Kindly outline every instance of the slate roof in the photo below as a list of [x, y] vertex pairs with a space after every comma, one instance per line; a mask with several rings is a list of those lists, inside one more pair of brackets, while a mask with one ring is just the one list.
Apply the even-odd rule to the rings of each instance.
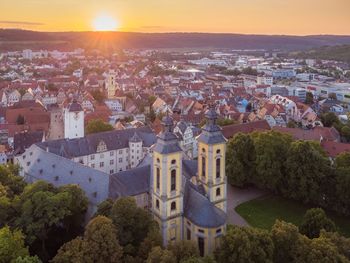
[[72, 100], [74, 101], [68, 105], [68, 110], [71, 112], [76, 112], [83, 111], [82, 107], [76, 100]]
[[149, 192], [150, 190], [150, 172], [151, 174], [150, 164], [145, 166], [136, 168], [114, 174], [110, 176], [109, 193], [109, 198], [116, 199], [120, 197], [127, 196], [133, 196]]
[[144, 147], [149, 147], [156, 142], [156, 136], [149, 127], [145, 126], [145, 127], [121, 130], [117, 130], [92, 134], [86, 136], [82, 138], [68, 139], [64, 139], [54, 140], [40, 143], [36, 144], [43, 149], [55, 154], [68, 158], [71, 158], [95, 154], [97, 149], [98, 144], [102, 141], [106, 142], [107, 147], [107, 151], [121, 149], [129, 147], [129, 141], [136, 133], [141, 139]]
[[14, 153], [15, 155], [24, 153], [25, 150], [31, 146], [31, 145], [42, 141], [44, 133], [43, 131], [35, 131], [33, 132], [26, 132], [16, 133], [14, 136]]
[[184, 216], [196, 225], [200, 227], [209, 228], [214, 228], [219, 227], [225, 224], [226, 220], [226, 214], [212, 203], [204, 196], [196, 190], [192, 183], [187, 182], [185, 187], [184, 202]]

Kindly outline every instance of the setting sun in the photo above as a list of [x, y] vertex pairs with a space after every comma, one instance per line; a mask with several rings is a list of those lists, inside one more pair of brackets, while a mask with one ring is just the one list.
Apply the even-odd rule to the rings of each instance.
[[118, 28], [118, 24], [116, 20], [113, 18], [107, 15], [102, 15], [95, 18], [92, 24], [94, 30], [97, 31], [114, 31]]

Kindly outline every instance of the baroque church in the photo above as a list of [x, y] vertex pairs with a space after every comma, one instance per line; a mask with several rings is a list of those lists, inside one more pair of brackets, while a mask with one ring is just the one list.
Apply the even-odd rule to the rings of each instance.
[[[192, 240], [198, 244], [201, 255], [207, 254], [213, 251], [220, 241], [220, 238], [226, 229], [226, 191], [227, 185], [225, 173], [225, 162], [226, 140], [222, 134], [221, 129], [216, 123], [217, 116], [215, 110], [211, 108], [206, 112], [207, 122], [198, 138], [198, 161], [185, 161], [176, 136], [173, 132], [173, 121], [169, 116], [165, 116], [163, 120], [164, 129], [158, 138], [153, 150], [151, 170], [150, 191], [152, 203], [152, 212], [161, 229], [164, 245], [176, 240]], [[192, 171], [183, 171], [192, 165]]]
[[[56, 186], [68, 184], [78, 184], [84, 191], [89, 200], [88, 216], [96, 211], [97, 205], [108, 198], [116, 199], [123, 197], [130, 196], [134, 198], [138, 206], [150, 210], [154, 218], [158, 222], [165, 246], [171, 242], [182, 240], [191, 240], [197, 244], [201, 255], [206, 255], [212, 253], [219, 243], [222, 236], [226, 230], [226, 194], [227, 182], [225, 171], [226, 140], [222, 134], [221, 129], [216, 123], [217, 115], [214, 109], [210, 108], [206, 113], [207, 122], [197, 138], [198, 152], [198, 160], [192, 160], [184, 153], [174, 132], [174, 124], [171, 116], [164, 116], [163, 121], [163, 130], [157, 137], [145, 128], [120, 131], [106, 132], [80, 137], [79, 131], [81, 127], [77, 127], [74, 132], [75, 124], [79, 123], [80, 117], [76, 118], [76, 112], [81, 112], [75, 101], [69, 107], [69, 114], [73, 116], [73, 132], [71, 138], [50, 141], [34, 144], [23, 153], [14, 159], [21, 167], [21, 174], [27, 182], [34, 182], [38, 180], [45, 180]], [[120, 161], [114, 172], [95, 166], [95, 162], [100, 164]], [[129, 164], [134, 159], [134, 165]]]

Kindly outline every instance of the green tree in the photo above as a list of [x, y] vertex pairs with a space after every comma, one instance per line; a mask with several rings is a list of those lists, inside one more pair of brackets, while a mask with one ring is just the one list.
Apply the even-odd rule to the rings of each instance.
[[110, 217], [111, 213], [111, 210], [113, 206], [114, 202], [112, 199], [109, 198], [99, 204], [97, 207], [97, 211], [95, 215], [95, 216], [100, 215], [108, 217]]
[[322, 238], [316, 238], [312, 239], [305, 239], [306, 245], [305, 252], [302, 256], [298, 262], [313, 263], [323, 262], [327, 263], [334, 262], [348, 263], [349, 262], [344, 256], [340, 254], [336, 246], [331, 243], [328, 239]]
[[88, 208], [88, 200], [83, 190], [77, 185], [65, 185], [58, 188], [58, 191], [64, 193], [69, 193], [69, 203], [66, 204], [70, 212], [70, 214], [63, 219], [63, 223], [67, 234], [69, 234], [69, 239], [79, 234], [83, 223], [85, 219], [85, 215]]
[[271, 230], [271, 235], [274, 245], [274, 258], [273, 262], [277, 263], [281, 263], [298, 262], [299, 257], [303, 252], [304, 248], [303, 243], [303, 236], [299, 232], [298, 227], [290, 223], [287, 223], [282, 221], [276, 220], [276, 221]]
[[329, 113], [325, 113], [321, 115], [321, 120], [324, 126], [327, 127], [331, 127], [336, 124], [339, 124], [340, 122], [340, 121], [336, 115], [332, 112], [327, 112]]
[[294, 141], [291, 145], [288, 151], [286, 163], [286, 176], [285, 187], [283, 190], [286, 196], [296, 200], [300, 200], [306, 203], [314, 203], [321, 204], [323, 197], [321, 185], [326, 181], [325, 178], [328, 178], [329, 170], [330, 172], [329, 162], [327, 158], [323, 156], [320, 147], [313, 142], [307, 141]]
[[86, 242], [86, 254], [87, 262], [95, 263], [102, 263], [109, 262], [114, 263], [121, 262], [121, 258], [123, 254], [122, 248], [119, 244], [117, 237], [117, 231], [115, 227], [110, 219], [102, 216], [98, 216], [90, 221], [86, 228], [84, 236], [84, 242]]
[[126, 255], [127, 254], [135, 256], [141, 243], [147, 236], [150, 230], [153, 225], [153, 221], [149, 212], [143, 209], [136, 206], [135, 200], [131, 197], [127, 197], [118, 199], [113, 205], [110, 217], [117, 229], [120, 244], [124, 247]]
[[266, 231], [258, 229], [247, 227], [242, 227], [232, 226], [234, 227], [229, 227], [225, 236], [223, 236], [220, 248], [215, 251], [217, 262], [253, 263], [266, 262], [272, 262], [273, 256], [274, 246], [270, 234]]
[[313, 94], [311, 92], [307, 92], [306, 94], [306, 98], [305, 103], [309, 105], [312, 105], [314, 102]]
[[19, 167], [16, 165], [0, 165], [0, 183], [6, 188], [7, 196], [11, 198], [22, 193], [24, 188], [26, 184], [22, 176], [19, 176]]
[[280, 192], [286, 187], [286, 183], [284, 179], [284, 176], [286, 172], [285, 165], [286, 160], [288, 156], [288, 150], [292, 141], [291, 136], [273, 131], [268, 132], [258, 133], [252, 134], [254, 142], [256, 155], [256, 173], [254, 173], [254, 181], [257, 186], [261, 188], [268, 189], [275, 192]]
[[85, 259], [86, 247], [84, 242], [82, 238], [78, 237], [64, 244], [63, 245], [58, 251], [58, 252], [51, 262], [54, 263], [85, 263]]
[[95, 119], [97, 120], [93, 120], [89, 121], [86, 127], [86, 133], [89, 134], [97, 133], [101, 132], [110, 131], [114, 130], [113, 126], [99, 119]]
[[147, 259], [147, 263], [177, 263], [175, 256], [168, 250], [163, 250], [161, 247], [157, 246], [158, 247], [154, 247], [150, 253]]
[[347, 238], [342, 236], [337, 232], [326, 232], [325, 230], [321, 230], [320, 237], [320, 238], [327, 239], [335, 246], [336, 246], [340, 254], [344, 255], [346, 258], [350, 260], [350, 238]]
[[350, 139], [350, 127], [345, 125], [341, 128], [340, 134], [341, 132], [341, 135], [346, 139], [344, 140], [349, 141]]
[[337, 168], [346, 168], [350, 167], [350, 152], [344, 152], [340, 154], [336, 157], [335, 162], [335, 164]]
[[21, 257], [21, 256], [17, 258], [14, 262], [15, 263], [42, 263], [42, 261], [36, 256], [29, 256]]
[[21, 231], [17, 230], [16, 230], [12, 232], [8, 226], [6, 226], [1, 229], [0, 230], [0, 263], [4, 263], [15, 262], [15, 260], [19, 257], [24, 257], [29, 255], [28, 249], [25, 246], [24, 241], [24, 237]]
[[172, 243], [169, 244], [168, 249], [168, 250], [172, 252], [172, 253], [175, 257], [177, 262], [181, 262], [184, 260], [195, 257], [199, 257], [199, 252], [198, 247], [194, 242], [185, 240], [184, 241], [180, 241]]
[[254, 143], [250, 135], [243, 134], [239, 133], [229, 140], [227, 147], [226, 160], [226, 171], [228, 178], [229, 182], [234, 185], [241, 187], [249, 183], [255, 171], [255, 150]]
[[327, 217], [323, 209], [319, 208], [313, 208], [308, 210], [307, 211], [303, 218], [302, 222], [300, 226], [300, 231], [303, 235], [304, 234], [310, 238], [318, 238], [322, 229], [326, 230], [328, 232], [334, 232], [336, 229], [334, 222]]

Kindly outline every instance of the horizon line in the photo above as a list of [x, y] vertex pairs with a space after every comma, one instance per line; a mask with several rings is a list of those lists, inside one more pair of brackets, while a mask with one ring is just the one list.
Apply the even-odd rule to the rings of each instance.
[[124, 30], [106, 31], [83, 30], [73, 30], [51, 31], [45, 31], [28, 29], [20, 28], [4, 28], [0, 27], [0, 30], [13, 30], [26, 31], [42, 33], [124, 33], [147, 34], [211, 34], [216, 35], [214, 34], [221, 35], [244, 35], [267, 36], [282, 36], [299, 37], [322, 36], [331, 36], [350, 37], [350, 33], [348, 34], [335, 34], [329, 33], [299, 34], [301, 35], [295, 34], [269, 33], [248, 33], [226, 32], [217, 32], [195, 31], [174, 31], [154, 32], [132, 31], [133, 30], [122, 31]]

